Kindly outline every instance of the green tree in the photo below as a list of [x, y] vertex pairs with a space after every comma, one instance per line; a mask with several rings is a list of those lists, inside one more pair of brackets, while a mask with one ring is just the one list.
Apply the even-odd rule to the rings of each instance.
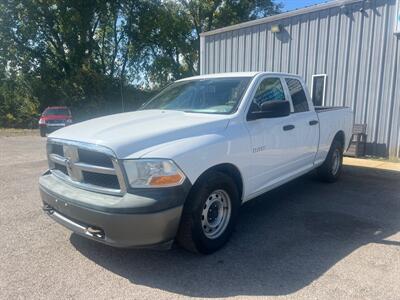
[[146, 61], [145, 70], [152, 83], [164, 85], [166, 82], [188, 76], [199, 74], [199, 53], [200, 33], [214, 29], [271, 15], [280, 12], [283, 4], [277, 4], [271, 0], [181, 0], [174, 1], [170, 0], [157, 3], [146, 17], [149, 21], [146, 26], [140, 26], [141, 31], [144, 35], [142, 40], [150, 51], [145, 52]]
[[64, 104], [95, 114], [101, 114], [109, 102], [115, 103], [114, 99], [119, 97], [121, 79], [124, 75], [130, 47], [125, 26], [137, 12], [137, 1], [129, 1], [73, 0], [69, 1], [49, 0], [21, 0], [19, 1], [8, 1], [0, 3], [0, 22], [1, 34], [0, 51], [1, 70], [4, 76], [9, 78], [30, 77], [29, 84], [32, 88], [32, 96], [40, 100], [42, 110], [46, 105]]
[[199, 73], [199, 33], [220, 27], [261, 17], [278, 12], [281, 7], [270, 0], [108, 0], [2, 0], [0, 7], [0, 126], [28, 126], [42, 109], [50, 105], [61, 104], [70, 106], [77, 117], [82, 119], [99, 115], [121, 111], [122, 104], [132, 110], [151, 94], [142, 91], [143, 87], [157, 89], [173, 80]]
[[29, 85], [24, 78], [9, 78], [7, 79], [3, 77], [0, 83], [0, 127], [34, 128], [37, 118], [37, 113], [39, 102], [37, 98], [32, 95], [32, 91]]

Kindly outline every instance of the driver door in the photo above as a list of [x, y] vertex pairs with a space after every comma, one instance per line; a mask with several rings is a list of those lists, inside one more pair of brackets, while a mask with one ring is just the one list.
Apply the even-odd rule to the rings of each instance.
[[[249, 179], [250, 189], [254, 194], [261, 193], [271, 187], [283, 180], [291, 172], [290, 167], [296, 156], [296, 131], [291, 127], [292, 115], [283, 117], [267, 118], [252, 120], [246, 120], [246, 125], [250, 135], [251, 143], [251, 150], [250, 157], [252, 173], [251, 180]], [[255, 110], [260, 110], [262, 104], [267, 101], [278, 100], [283, 101], [288, 100], [285, 92], [283, 79], [275, 76], [268, 76], [261, 78], [254, 94], [248, 110], [248, 114]]]

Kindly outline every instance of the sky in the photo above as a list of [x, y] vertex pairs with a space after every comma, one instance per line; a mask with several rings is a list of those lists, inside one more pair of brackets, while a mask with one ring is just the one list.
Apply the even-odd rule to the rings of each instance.
[[281, 0], [281, 1], [284, 5], [283, 11], [288, 11], [292, 10], [309, 6], [321, 3], [327, 2], [327, 0]]

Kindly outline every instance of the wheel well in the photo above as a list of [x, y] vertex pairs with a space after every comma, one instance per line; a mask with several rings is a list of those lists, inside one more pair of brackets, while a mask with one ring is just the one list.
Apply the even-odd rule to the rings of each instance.
[[340, 142], [342, 146], [342, 149], [344, 149], [345, 145], [345, 135], [343, 131], [338, 131], [340, 132], [337, 132], [333, 140], [335, 141], [336, 140]]
[[243, 193], [243, 182], [241, 174], [237, 167], [235, 165], [228, 163], [224, 163], [222, 164], [216, 165], [208, 169], [204, 172], [202, 174], [196, 181], [196, 184], [199, 180], [199, 179], [206, 175], [208, 172], [213, 171], [220, 172], [225, 174], [231, 177], [235, 182], [239, 193], [240, 199], [242, 199]]

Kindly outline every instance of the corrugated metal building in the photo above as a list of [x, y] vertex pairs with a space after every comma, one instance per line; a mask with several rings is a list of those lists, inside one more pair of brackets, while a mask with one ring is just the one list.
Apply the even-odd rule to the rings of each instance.
[[201, 74], [243, 71], [275, 71], [295, 73], [303, 76], [314, 95], [312, 99], [319, 104], [352, 107], [355, 113], [355, 123], [367, 124], [367, 153], [382, 156], [391, 156], [400, 157], [400, 11], [399, 0], [346, 0], [335, 1], [211, 31], [202, 34], [200, 48]]

